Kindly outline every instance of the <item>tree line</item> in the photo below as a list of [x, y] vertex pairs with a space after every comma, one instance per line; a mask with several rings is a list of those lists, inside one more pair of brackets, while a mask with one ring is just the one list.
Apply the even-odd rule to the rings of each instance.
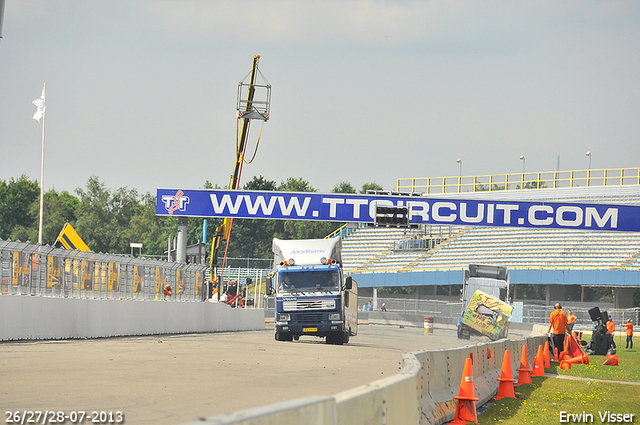
[[[53, 245], [66, 222], [71, 223], [92, 251], [116, 254], [129, 254], [131, 242], [143, 243], [142, 256], [166, 257], [169, 237], [175, 239], [177, 232], [177, 221], [175, 217], [155, 216], [156, 196], [150, 193], [140, 194], [137, 190], [125, 187], [114, 190], [108, 189], [95, 175], [87, 179], [86, 188], [76, 188], [74, 195], [66, 191], [58, 192], [52, 189], [44, 193], [43, 243]], [[322, 238], [339, 228], [343, 223], [281, 220], [234, 219], [227, 257], [253, 259], [268, 259], [272, 257], [271, 247], [273, 238], [289, 239]], [[0, 239], [8, 239], [34, 242], [38, 240], [40, 186], [38, 182], [23, 175], [19, 179], [0, 180]], [[243, 190], [317, 192], [309, 183], [301, 178], [290, 178], [279, 183], [259, 176], [246, 183]], [[566, 287], [565, 300], [578, 302], [584, 294], [585, 300], [599, 300], [611, 302], [613, 298], [611, 289], [586, 287], [582, 289], [579, 285], [570, 285]], [[545, 299], [545, 285], [532, 285], [522, 284], [517, 289], [519, 299]], [[204, 219], [191, 217], [189, 221], [187, 244], [196, 244], [201, 238]], [[222, 224], [222, 219], [210, 218], [207, 222], [206, 254], [210, 252], [211, 240], [216, 228]], [[358, 193], [349, 182], [342, 181], [334, 186], [331, 193]], [[400, 287], [396, 288], [384, 288], [381, 292], [415, 294], [417, 287]], [[376, 182], [364, 184], [359, 192], [364, 194], [368, 190], [384, 190]], [[232, 267], [247, 267], [247, 260], [233, 260], [226, 263]], [[207, 181], [202, 188], [208, 189], [220, 188]], [[222, 265], [221, 259], [224, 254], [224, 247], [220, 247], [218, 265]], [[635, 304], [640, 303], [640, 291], [635, 291]], [[439, 288], [439, 295], [447, 295], [447, 288]]]
[[[156, 195], [149, 193], [141, 194], [135, 189], [124, 187], [114, 190], [107, 188], [96, 175], [87, 179], [86, 188], [77, 188], [74, 193], [52, 189], [44, 193], [43, 220], [43, 244], [53, 245], [65, 223], [69, 222], [92, 251], [116, 254], [129, 254], [131, 242], [143, 243], [142, 256], [166, 256], [169, 238], [175, 239], [177, 232], [177, 218], [156, 216]], [[271, 258], [271, 244], [274, 237], [285, 239], [322, 238], [339, 228], [341, 223], [280, 220], [234, 219], [227, 257], [239, 258]], [[0, 180], [0, 238], [33, 242], [38, 240], [40, 189], [38, 181], [24, 175], [16, 179]], [[291, 177], [279, 183], [261, 176], [255, 176], [243, 186], [243, 190], [312, 192], [318, 192], [307, 180]], [[204, 218], [189, 217], [187, 244], [194, 244], [201, 240]], [[210, 218], [207, 222], [207, 244], [206, 253], [210, 252], [211, 237], [215, 234], [215, 229], [222, 224], [222, 219]], [[341, 181], [332, 188], [332, 193], [355, 193], [359, 192], [348, 182]], [[372, 182], [363, 185], [359, 193], [384, 189], [379, 184]], [[203, 188], [208, 189], [215, 188], [211, 182], [205, 181]], [[224, 254], [224, 247], [220, 247], [219, 258]]]

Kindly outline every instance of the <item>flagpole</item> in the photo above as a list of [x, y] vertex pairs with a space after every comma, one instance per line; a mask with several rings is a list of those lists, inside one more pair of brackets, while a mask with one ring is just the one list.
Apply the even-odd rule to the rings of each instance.
[[[43, 110], [42, 123], [41, 146], [41, 162], [40, 185], [40, 197], [39, 220], [39, 230], [38, 243], [42, 246], [43, 240], [43, 214], [44, 192], [44, 159], [45, 137], [45, 113]], [[44, 99], [46, 84], [44, 84], [42, 94]]]

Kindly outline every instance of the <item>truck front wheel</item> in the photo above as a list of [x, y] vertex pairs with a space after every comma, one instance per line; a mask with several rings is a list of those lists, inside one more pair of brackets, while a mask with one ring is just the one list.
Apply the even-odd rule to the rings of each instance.
[[293, 339], [293, 335], [281, 333], [279, 332], [275, 332], [275, 340], [278, 341], [292, 341]]
[[345, 337], [345, 333], [341, 332], [337, 332], [339, 333], [332, 333], [326, 336], [326, 343], [328, 344], [341, 345], [346, 342], [348, 342], [348, 333], [346, 334], [347, 336]]

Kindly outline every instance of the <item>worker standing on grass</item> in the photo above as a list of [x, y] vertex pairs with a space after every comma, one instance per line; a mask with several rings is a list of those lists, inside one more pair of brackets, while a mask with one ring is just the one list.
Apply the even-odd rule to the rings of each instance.
[[626, 347], [624, 348], [631, 349], [633, 348], [633, 343], [632, 339], [633, 335], [633, 325], [631, 319], [628, 319], [627, 323], [626, 324], [622, 324], [622, 326], [626, 328], [626, 334], [627, 338], [626, 339]]
[[552, 339], [554, 347], [559, 349], [557, 351], [562, 351], [564, 344], [565, 335], [567, 328], [567, 317], [564, 311], [562, 311], [560, 303], [555, 303], [555, 309], [550, 315], [548, 332], [546, 333], [550, 334], [553, 327], [553, 334]]
[[570, 334], [573, 330], [573, 327], [575, 322], [577, 319], [578, 318], [574, 315], [573, 314], [571, 310], [569, 310], [567, 316], [567, 329], [569, 332]]
[[606, 324], [607, 330], [607, 332], [613, 335], [615, 330], [615, 324], [611, 318], [610, 314], [608, 317], [608, 320]]

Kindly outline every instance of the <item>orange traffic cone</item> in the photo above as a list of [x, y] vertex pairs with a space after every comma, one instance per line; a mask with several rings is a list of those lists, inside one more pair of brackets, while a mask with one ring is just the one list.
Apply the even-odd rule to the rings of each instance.
[[547, 340], [544, 347], [543, 353], [544, 367], [546, 368], [550, 368], [550, 362], [549, 345], [549, 341]]
[[618, 356], [616, 355], [608, 355], [607, 353], [606, 357], [606, 361], [602, 364], [605, 365], [617, 366], [619, 365], [618, 360]]
[[554, 351], [554, 355], [552, 359], [552, 361], [557, 362], [559, 361], [559, 347], [556, 347]]
[[450, 424], [458, 424], [477, 423], [477, 416], [476, 403], [479, 399], [475, 397], [475, 391], [473, 381], [473, 371], [471, 358], [467, 358], [465, 363], [458, 396], [453, 398], [457, 400], [457, 404], [454, 419]]
[[560, 365], [560, 369], [567, 370], [571, 370], [572, 366], [570, 365], [572, 364], [565, 361], [561, 361]]
[[491, 349], [489, 348], [488, 347], [487, 358], [490, 359], [492, 358], [491, 352]]
[[527, 348], [526, 343], [523, 347], [520, 368], [516, 370], [519, 372], [517, 386], [524, 384], [532, 384], [531, 375], [532, 370], [530, 367], [527, 354]]
[[[578, 356], [570, 358], [565, 358], [561, 363], [561, 369], [570, 369], [572, 364], [584, 364], [585, 356], [586, 355], [580, 355], [582, 356]], [[564, 368], [563, 365], [565, 365], [566, 366]], [[568, 368], [566, 365], [569, 365]]]
[[584, 353], [583, 355], [582, 353], [582, 364], [588, 365], [589, 363], [589, 358], [588, 354]]
[[559, 361], [561, 362], [565, 359], [570, 357], [569, 353], [566, 351], [561, 351], [559, 355]]
[[495, 398], [497, 401], [504, 397], [511, 398], [515, 398], [514, 385], [515, 379], [513, 379], [511, 366], [510, 355], [509, 350], [505, 350], [502, 366], [501, 375], [497, 380], [500, 381], [498, 392]]
[[534, 360], [533, 371], [533, 372], [531, 376], [545, 376], [544, 367], [544, 361], [542, 358], [543, 354], [542, 353], [542, 345], [540, 345], [538, 349], [538, 352]]

